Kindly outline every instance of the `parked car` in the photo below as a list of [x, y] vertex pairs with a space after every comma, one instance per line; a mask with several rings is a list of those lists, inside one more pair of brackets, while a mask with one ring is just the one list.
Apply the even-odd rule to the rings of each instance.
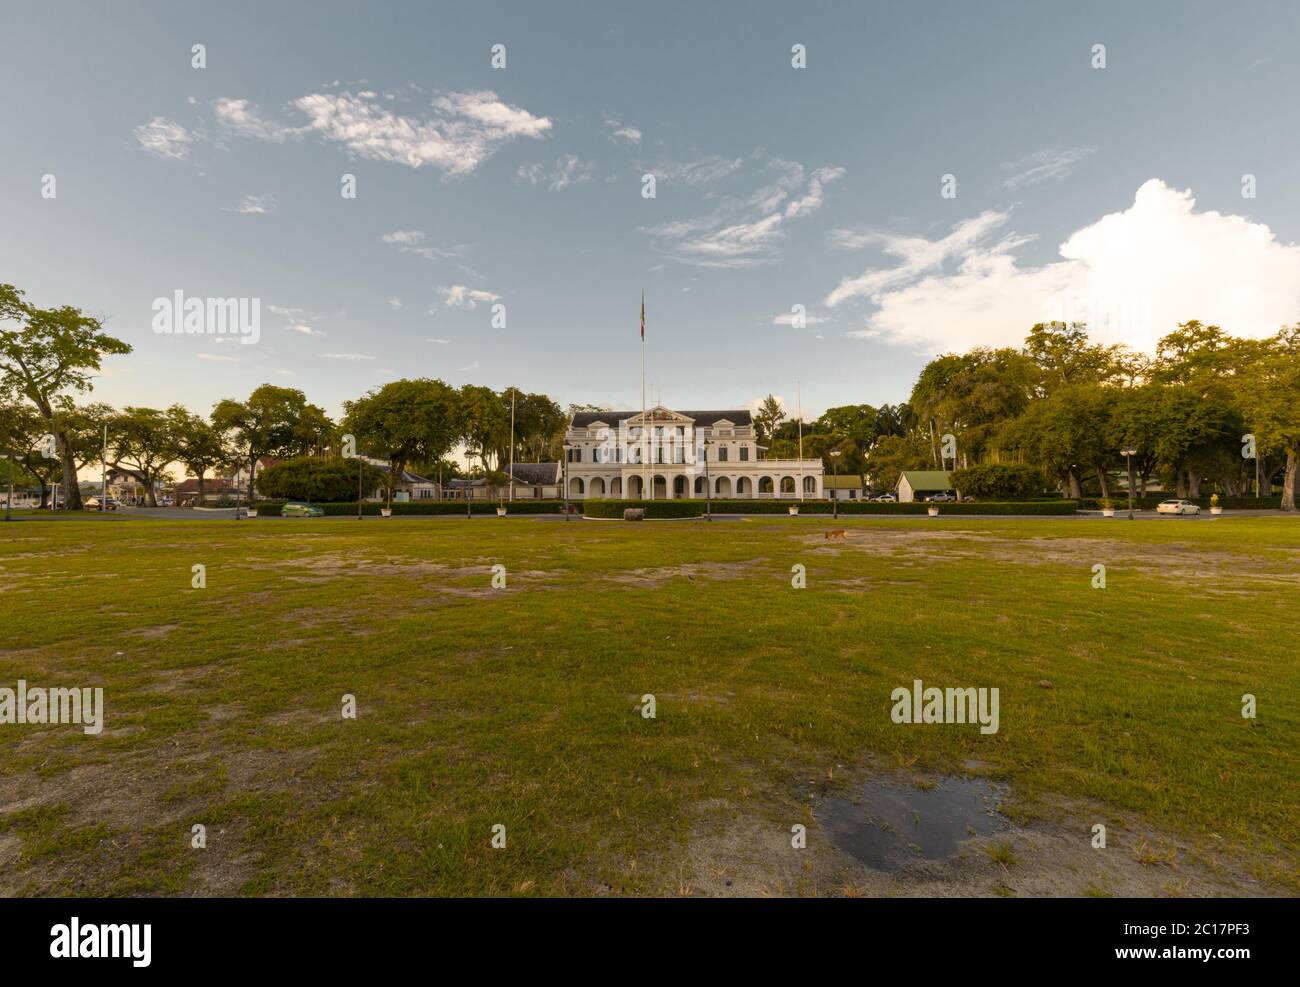
[[884, 493], [872, 498], [873, 501], [881, 503], [892, 503], [896, 502], [896, 497], [890, 493]]
[[1178, 499], [1164, 501], [1158, 504], [1156, 509], [1158, 513], [1164, 514], [1191, 515], [1198, 515], [1201, 509], [1198, 505], [1190, 501]]
[[302, 517], [315, 518], [324, 516], [324, 512], [321, 508], [308, 504], [291, 502], [284, 505], [281, 511], [281, 517]]
[[944, 492], [934, 494], [926, 498], [926, 502], [932, 502], [937, 503], [954, 501], [957, 499], [955, 495]]
[[[99, 497], [90, 497], [83, 502], [83, 508], [87, 510], [101, 510], [101, 502]], [[118, 505], [114, 499], [110, 497], [104, 500], [103, 505], [103, 510], [116, 510]]]

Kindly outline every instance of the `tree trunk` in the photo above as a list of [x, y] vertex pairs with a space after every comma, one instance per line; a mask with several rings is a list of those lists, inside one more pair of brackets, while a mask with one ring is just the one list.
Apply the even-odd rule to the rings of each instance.
[[156, 490], [156, 483], [153, 474], [146, 474], [145, 479], [145, 504], [149, 507], [157, 507]]
[[1293, 449], [1287, 449], [1287, 458], [1284, 476], [1284, 482], [1281, 503], [1282, 511], [1296, 511], [1295, 497], [1296, 491], [1297, 468], [1300, 464], [1300, 451]]
[[197, 478], [197, 504], [201, 506], [204, 502], [205, 492], [205, 483], [203, 471], [200, 471]]
[[65, 498], [64, 505], [67, 510], [80, 510], [82, 506], [77, 476], [76, 464], [65, 435], [62, 431], [56, 430], [54, 434], [59, 442]]
[[1108, 475], [1105, 469], [1100, 466], [1096, 468], [1096, 472], [1099, 483], [1101, 497], [1105, 499], [1110, 498], [1110, 492]]
[[1186, 473], [1180, 466], [1175, 473], [1175, 496], [1179, 499], [1186, 499]]
[[250, 456], [249, 465], [250, 469], [250, 473], [248, 481], [248, 496], [247, 498], [250, 503], [254, 500], [255, 486], [255, 474], [256, 456]]
[[1194, 468], [1188, 470], [1188, 499], [1195, 501], [1199, 498], [1202, 479], [1202, 475], [1200, 471]]

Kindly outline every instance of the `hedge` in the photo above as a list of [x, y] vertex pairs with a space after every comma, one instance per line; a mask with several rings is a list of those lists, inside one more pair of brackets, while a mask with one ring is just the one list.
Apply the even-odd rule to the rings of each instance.
[[[925, 503], [882, 503], [866, 501], [839, 501], [839, 515], [903, 515], [926, 514], [929, 506], [938, 506], [942, 515], [1067, 515], [1075, 513], [1081, 503], [1073, 500], [1055, 499], [1023, 502]], [[570, 501], [571, 508], [593, 518], [622, 518], [624, 508], [646, 508], [648, 518], [685, 518], [702, 516], [707, 506], [704, 499], [676, 499], [652, 501], [589, 499], [584, 501]], [[712, 512], [719, 514], [787, 514], [790, 506], [797, 504], [802, 515], [832, 515], [832, 503], [826, 500], [805, 501], [716, 499], [712, 501]], [[392, 503], [393, 515], [465, 515], [464, 501], [410, 501]], [[506, 504], [508, 514], [560, 514], [564, 508], [561, 501], [525, 500]], [[355, 516], [358, 507], [355, 502], [313, 504], [329, 516]], [[253, 503], [261, 516], [278, 516], [285, 502], [265, 500]], [[497, 506], [496, 501], [473, 501], [471, 508], [474, 515], [493, 515]], [[362, 516], [379, 516], [382, 503], [365, 501], [362, 505]]]
[[704, 500], [677, 499], [652, 501], [589, 499], [583, 501], [581, 505], [584, 516], [605, 519], [613, 518], [622, 519], [624, 515], [624, 510], [629, 508], [644, 509], [646, 519], [680, 518], [693, 518], [703, 516], [706, 504]]
[[[466, 509], [464, 501], [416, 501], [392, 503], [393, 516], [414, 515], [465, 515]], [[561, 514], [564, 508], [561, 501], [526, 500], [505, 503], [508, 514]], [[328, 516], [356, 516], [357, 504], [353, 502], [315, 503], [311, 505], [322, 510]], [[286, 501], [259, 500], [253, 504], [261, 516], [278, 516]], [[476, 515], [494, 515], [498, 504], [494, 501], [471, 501], [471, 512]], [[384, 503], [362, 502], [362, 516], [379, 516]]]
[[[1281, 494], [1271, 497], [1258, 498], [1252, 497], [1230, 497], [1220, 496], [1218, 506], [1228, 509], [1279, 509], [1281, 505]], [[1160, 503], [1166, 500], [1177, 499], [1176, 494], [1166, 492], [1136, 497], [1134, 499], [1135, 508], [1150, 510]], [[1080, 510], [1101, 510], [1100, 497], [1087, 497], [1080, 500]], [[1127, 510], [1128, 502], [1125, 493], [1110, 497], [1112, 506], [1117, 510]], [[1196, 498], [1185, 498], [1206, 509], [1211, 506], [1210, 496], [1206, 495]]]
[[[839, 515], [875, 514], [880, 515], [899, 515], [926, 514], [929, 506], [938, 506], [941, 514], [989, 515], [1067, 515], [1077, 512], [1078, 504], [1075, 500], [1056, 499], [1030, 502], [986, 502], [964, 503], [947, 502], [934, 505], [922, 502], [902, 503], [882, 503], [867, 501], [841, 501], [838, 505]], [[588, 500], [584, 502], [584, 513], [593, 517], [622, 517], [623, 508], [643, 507], [648, 509], [647, 517], [692, 517], [704, 512], [706, 502], [701, 499], [676, 499], [663, 501], [638, 501], [630, 500], [602, 501]], [[719, 514], [787, 514], [790, 506], [797, 505], [801, 515], [830, 515], [834, 511], [831, 502], [826, 500], [803, 501], [718, 499], [712, 501], [712, 512]], [[664, 508], [673, 509], [681, 505], [682, 513], [653, 514], [648, 511]], [[591, 510], [593, 504], [610, 505], [598, 514]], [[694, 505], [698, 512], [688, 511], [684, 505]]]

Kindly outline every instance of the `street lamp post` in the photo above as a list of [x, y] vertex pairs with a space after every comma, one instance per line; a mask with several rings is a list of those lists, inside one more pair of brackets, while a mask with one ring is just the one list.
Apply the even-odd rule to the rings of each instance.
[[[5, 522], [11, 521], [11, 516], [10, 512], [13, 497], [14, 483], [14, 468], [13, 464], [14, 460], [12, 453], [4, 455], [7, 462], [7, 470], [9, 481], [9, 488], [5, 508]], [[101, 491], [101, 499], [103, 494]]]
[[1134, 473], [1132, 461], [1132, 456], [1137, 455], [1137, 450], [1130, 447], [1120, 451], [1126, 458], [1127, 466], [1128, 488], [1128, 516], [1130, 520], [1134, 519]]
[[839, 458], [842, 454], [842, 450], [830, 450], [833, 466], [833, 483], [831, 492], [831, 496], [833, 508], [833, 518], [837, 519], [838, 515], [837, 481], [838, 475], [838, 462]]

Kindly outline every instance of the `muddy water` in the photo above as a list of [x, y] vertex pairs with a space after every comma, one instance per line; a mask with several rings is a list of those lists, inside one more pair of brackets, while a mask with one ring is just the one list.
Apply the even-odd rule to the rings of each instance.
[[962, 842], [978, 836], [988, 836], [1010, 825], [995, 809], [1005, 791], [980, 778], [940, 778], [932, 788], [873, 782], [852, 791], [848, 795], [825, 800], [815, 811], [816, 818], [836, 846], [872, 868], [895, 871], [918, 859], [933, 860], [949, 858], [957, 853]]

